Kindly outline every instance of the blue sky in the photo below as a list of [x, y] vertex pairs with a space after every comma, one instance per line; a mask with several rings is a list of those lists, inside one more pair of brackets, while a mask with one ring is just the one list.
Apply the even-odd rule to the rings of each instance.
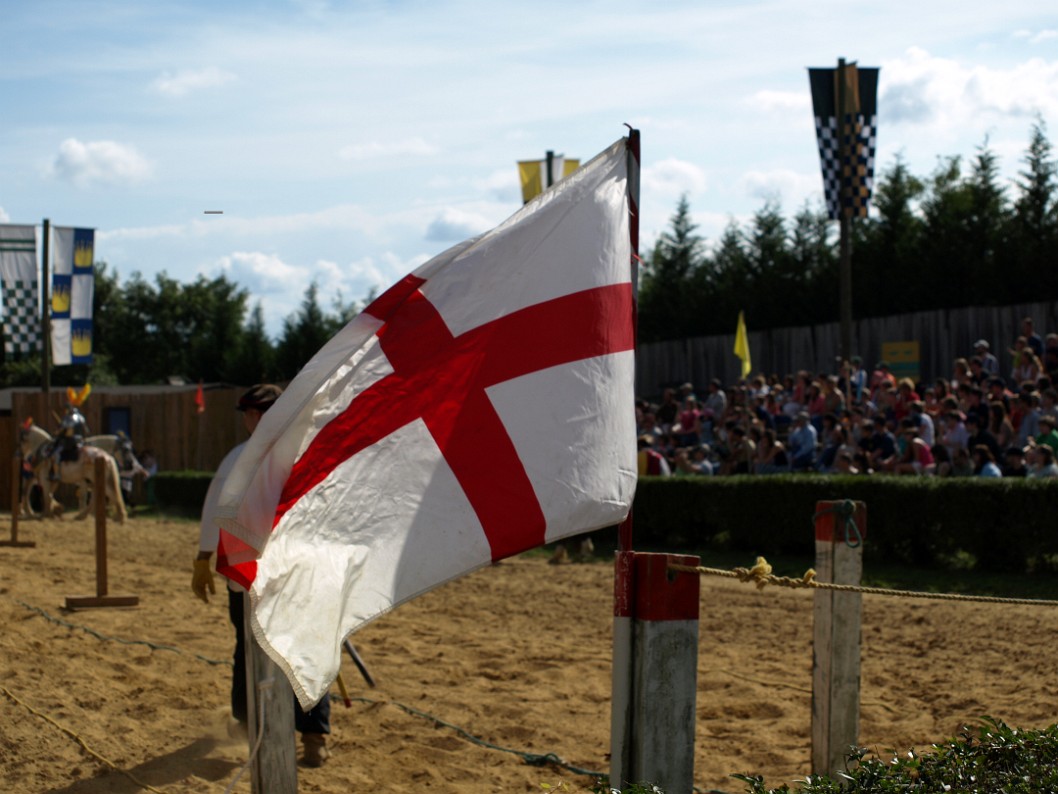
[[348, 302], [387, 285], [449, 245], [492, 227], [521, 206], [515, 161], [542, 157], [547, 149], [586, 160], [624, 134], [626, 121], [642, 130], [642, 249], [666, 227], [681, 194], [686, 194], [701, 235], [714, 240], [731, 219], [744, 220], [772, 197], [789, 217], [807, 201], [822, 202], [806, 66], [835, 66], [838, 57], [880, 68], [878, 158], [883, 169], [900, 153], [916, 174], [927, 175], [943, 155], [970, 157], [987, 138], [1007, 179], [1017, 174], [1035, 117], [1043, 117], [1052, 141], [1058, 133], [1058, 16], [1038, 1], [882, 3], [682, 0], [581, 2], [242, 0], [212, 1], [0, 0], [0, 221], [97, 227], [97, 255], [125, 280], [136, 271], [151, 280], [160, 270], [181, 281], [224, 273], [262, 302], [268, 327], [275, 334], [315, 280], [325, 306], [339, 293]]

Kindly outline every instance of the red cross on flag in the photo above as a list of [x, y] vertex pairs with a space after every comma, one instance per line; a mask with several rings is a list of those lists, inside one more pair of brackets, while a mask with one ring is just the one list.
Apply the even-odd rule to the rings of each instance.
[[621, 523], [631, 506], [637, 473], [633, 389], [634, 310], [629, 213], [629, 155], [624, 138], [491, 231], [440, 254], [385, 292], [320, 350], [263, 417], [226, 482], [221, 499], [218, 569], [250, 590], [253, 628], [262, 647], [285, 670], [302, 705], [318, 702], [339, 671], [342, 641], [354, 630], [410, 598], [493, 561], [567, 536]]

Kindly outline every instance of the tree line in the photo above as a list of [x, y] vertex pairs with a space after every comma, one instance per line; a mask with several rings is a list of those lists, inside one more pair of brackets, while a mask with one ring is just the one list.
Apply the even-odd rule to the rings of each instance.
[[[165, 383], [175, 376], [189, 382], [221, 382], [241, 384], [289, 381], [312, 356], [363, 307], [359, 302], [344, 303], [340, 294], [329, 309], [321, 305], [316, 283], [306, 288], [300, 308], [284, 320], [278, 340], [273, 341], [266, 332], [261, 304], [249, 307], [250, 293], [223, 275], [213, 279], [201, 275], [189, 285], [178, 282], [163, 272], [150, 282], [137, 272], [125, 283], [103, 263], [96, 263], [93, 315], [93, 364], [53, 367], [50, 382], [55, 385], [124, 385]], [[0, 368], [0, 386], [40, 386], [42, 379], [40, 355], [17, 357], [6, 355]]]
[[[852, 222], [853, 317], [874, 317], [933, 309], [1043, 301], [1058, 298], [1058, 208], [1055, 163], [1043, 120], [1036, 119], [1019, 173], [1010, 186], [1000, 181], [998, 158], [985, 141], [966, 164], [959, 156], [941, 157], [931, 175], [915, 176], [899, 155], [881, 172], [874, 187], [872, 216]], [[731, 222], [712, 245], [695, 232], [688, 201], [683, 196], [668, 226], [644, 260], [639, 305], [639, 339], [649, 341], [734, 333], [739, 310], [746, 310], [747, 324], [754, 330], [834, 322], [839, 320], [838, 223], [829, 221], [824, 208], [805, 205], [791, 220], [784, 217], [777, 201], [769, 201], [746, 223]]]

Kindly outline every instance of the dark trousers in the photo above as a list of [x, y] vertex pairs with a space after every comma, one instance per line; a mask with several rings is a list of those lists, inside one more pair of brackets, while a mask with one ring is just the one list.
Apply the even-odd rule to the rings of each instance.
[[[236, 641], [233, 657], [233, 670], [231, 694], [232, 715], [241, 722], [247, 722], [247, 702], [244, 619], [244, 593], [228, 589], [229, 598], [229, 615], [235, 631]], [[328, 692], [309, 712], [304, 712], [295, 699], [295, 727], [298, 732], [329, 734], [330, 697]]]

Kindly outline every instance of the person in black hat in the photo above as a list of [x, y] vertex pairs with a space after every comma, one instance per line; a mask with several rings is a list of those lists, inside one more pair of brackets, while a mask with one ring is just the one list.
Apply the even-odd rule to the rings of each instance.
[[[221, 463], [210, 484], [202, 512], [200, 527], [200, 550], [194, 562], [192, 588], [196, 596], [208, 603], [210, 594], [216, 594], [210, 562], [219, 540], [219, 530], [215, 520], [219, 500], [224, 484], [246, 442], [230, 450]], [[245, 593], [239, 586], [228, 580], [229, 616], [235, 630], [236, 643], [233, 658], [231, 704], [234, 723], [228, 730], [233, 734], [245, 734], [248, 713], [246, 685], [244, 615]], [[329, 713], [330, 707], [329, 695], [325, 695], [317, 705], [306, 713], [294, 699], [295, 727], [302, 737], [304, 764], [311, 767], [321, 767], [329, 755], [326, 746], [326, 735], [330, 733]], [[264, 414], [281, 396], [282, 390], [274, 384], [257, 384], [245, 392], [238, 400], [236, 410], [242, 413], [244, 427], [249, 435], [254, 432]]]

